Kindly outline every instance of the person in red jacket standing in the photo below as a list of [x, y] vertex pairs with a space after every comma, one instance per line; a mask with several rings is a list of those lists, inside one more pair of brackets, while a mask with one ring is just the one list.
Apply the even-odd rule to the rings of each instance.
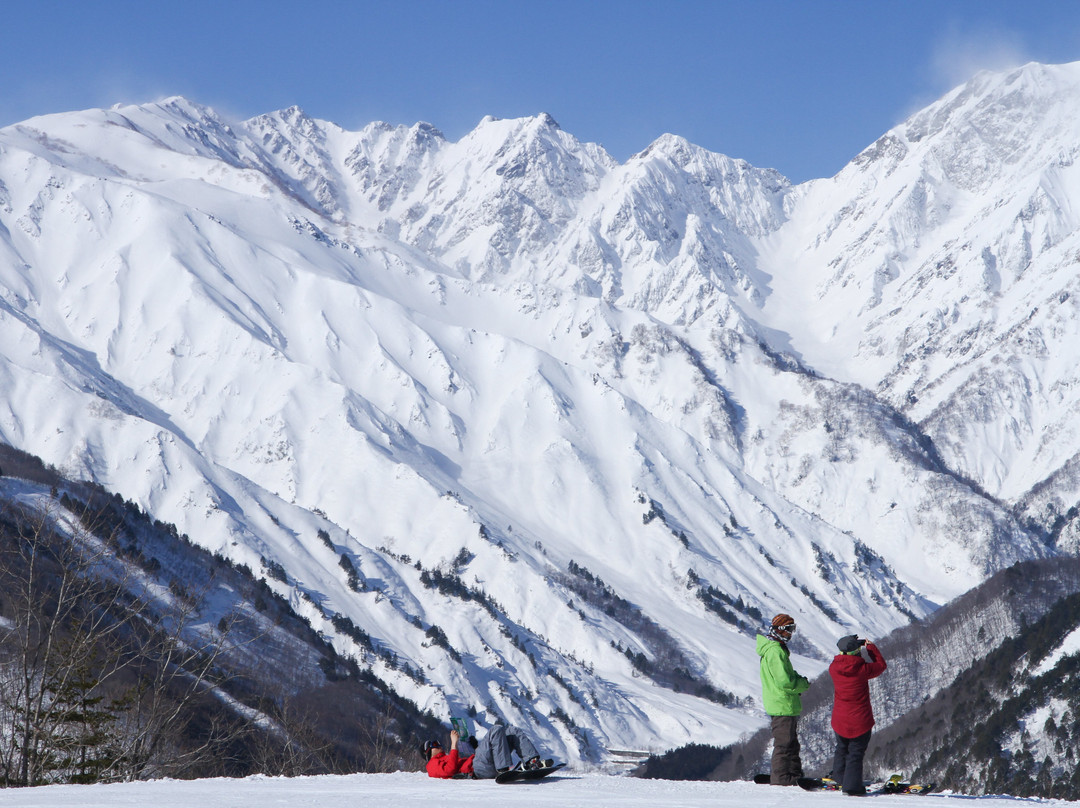
[[863, 781], [863, 762], [875, 721], [873, 716], [868, 681], [879, 676], [888, 668], [885, 659], [873, 643], [851, 634], [840, 639], [837, 644], [840, 653], [835, 656], [828, 670], [834, 685], [834, 701], [831, 723], [837, 742], [833, 762], [832, 777], [846, 794], [861, 795], [866, 793]]

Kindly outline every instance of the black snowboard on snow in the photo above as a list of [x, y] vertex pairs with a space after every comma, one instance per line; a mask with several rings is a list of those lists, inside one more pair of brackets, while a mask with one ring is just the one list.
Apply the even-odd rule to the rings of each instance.
[[560, 763], [552, 766], [526, 770], [511, 770], [498, 774], [495, 779], [496, 783], [502, 784], [526, 781], [532, 781], [541, 779], [564, 767], [566, 763]]
[[809, 791], [826, 790], [839, 790], [839, 785], [831, 780], [826, 781], [819, 778], [809, 778], [803, 777], [798, 779], [797, 783], [802, 788]]
[[[900, 775], [895, 775], [883, 783], [866, 783], [866, 794], [926, 794], [934, 789], [935, 784], [916, 784], [903, 782]], [[836, 791], [840, 790], [837, 781], [803, 777], [798, 779], [798, 785], [804, 789], [810, 791], [829, 790]]]
[[[798, 785], [807, 790], [826, 790], [828, 787], [826, 782], [821, 779], [801, 777], [797, 781]], [[771, 781], [771, 777], [769, 773], [758, 773], [753, 776], [753, 783], [758, 784], [770, 785]]]
[[[820, 790], [826, 787], [824, 782], [819, 778], [798, 778], [798, 784], [806, 790]], [[768, 773], [759, 773], [752, 776], [754, 784], [762, 784], [767, 785], [771, 784], [771, 775]]]

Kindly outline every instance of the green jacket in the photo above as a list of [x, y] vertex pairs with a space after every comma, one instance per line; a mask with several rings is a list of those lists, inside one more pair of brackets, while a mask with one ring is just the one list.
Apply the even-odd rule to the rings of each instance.
[[764, 710], [771, 716], [797, 716], [801, 714], [802, 708], [800, 695], [809, 688], [809, 680], [795, 672], [789, 660], [790, 654], [781, 643], [759, 634], [757, 638], [756, 650], [760, 658], [760, 674], [762, 685]]

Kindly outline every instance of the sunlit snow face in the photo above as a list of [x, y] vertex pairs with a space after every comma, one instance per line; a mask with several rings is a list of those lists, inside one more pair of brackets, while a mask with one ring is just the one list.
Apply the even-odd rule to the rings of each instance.
[[[1066, 348], [1080, 330], [1070, 313], [1072, 234], [1064, 192], [1080, 193], [1080, 177], [1065, 165], [1073, 140], [1035, 138], [1040, 162], [1003, 162], [969, 146], [971, 127], [949, 97], [954, 128], [934, 106], [838, 176], [788, 195], [787, 184], [670, 136], [623, 167], [551, 130], [547, 120], [490, 121], [456, 145], [404, 127], [350, 133], [287, 113], [227, 129], [210, 113], [184, 101], [55, 117], [0, 132], [0, 434], [52, 463], [77, 466], [158, 517], [245, 564], [263, 555], [283, 569], [298, 592], [322, 593], [334, 613], [308, 603], [316, 622], [335, 618], [380, 639], [372, 663], [404, 694], [444, 710], [448, 691], [466, 703], [492, 705], [494, 714], [530, 715], [528, 728], [553, 751], [576, 757], [578, 746], [538, 703], [567, 713], [609, 747], [668, 748], [691, 740], [726, 745], [762, 720], [758, 714], [655, 685], [624, 652], [684, 657], [701, 677], [749, 698], [758, 688], [758, 663], [732, 619], [772, 630], [764, 616], [778, 607], [801, 615], [805, 649], [830, 649], [834, 614], [876, 637], [923, 615], [979, 582], [989, 570], [1049, 549], [1017, 524], [1007, 505], [1062, 467], [1080, 443], [1066, 391], [1075, 377]], [[1071, 106], [1023, 120], [1072, 134]], [[633, 608], [633, 623], [606, 612], [608, 586]], [[464, 596], [448, 597], [427, 583], [438, 568]], [[1010, 191], [1023, 164], [1053, 173]], [[430, 643], [425, 616], [440, 615], [446, 646]], [[965, 186], [944, 184], [942, 149]], [[1069, 474], [1041, 502], [1068, 500]], [[589, 576], [564, 575], [569, 563], [586, 564]], [[994, 183], [983, 203], [974, 180]]]

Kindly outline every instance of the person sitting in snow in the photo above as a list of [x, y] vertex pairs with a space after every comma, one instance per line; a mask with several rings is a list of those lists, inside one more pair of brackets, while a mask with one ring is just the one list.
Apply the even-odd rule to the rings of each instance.
[[515, 766], [512, 755], [516, 754], [518, 758], [517, 768], [525, 770], [551, 766], [554, 761], [541, 759], [532, 741], [518, 729], [497, 724], [489, 730], [473, 751], [468, 741], [461, 741], [459, 733], [454, 729], [450, 734], [450, 752], [445, 754], [438, 739], [425, 742], [423, 749], [427, 760], [426, 769], [430, 777], [447, 779], [458, 777], [471, 777], [475, 779], [491, 779]]

